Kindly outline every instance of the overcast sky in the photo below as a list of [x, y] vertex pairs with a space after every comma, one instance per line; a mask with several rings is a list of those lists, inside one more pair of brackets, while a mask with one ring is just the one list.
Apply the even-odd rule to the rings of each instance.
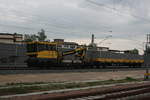
[[95, 42], [98, 43], [102, 40], [109, 35], [113, 36], [99, 45], [103, 46], [107, 46], [113, 49], [121, 49], [121, 50], [137, 48], [142, 52], [143, 47], [143, 43], [146, 38], [146, 34], [150, 32], [150, 0], [0, 0], [0, 32], [4, 32], [13, 33], [15, 32], [25, 34], [37, 33], [42, 28], [45, 30], [48, 37], [51, 40], [55, 38], [63, 38], [69, 41], [76, 41], [83, 44], [87, 44], [90, 42], [91, 34], [95, 34], [96, 39]]

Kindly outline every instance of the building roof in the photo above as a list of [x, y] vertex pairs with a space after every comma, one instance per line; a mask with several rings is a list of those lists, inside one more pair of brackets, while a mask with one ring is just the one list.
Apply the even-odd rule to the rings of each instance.
[[13, 34], [9, 33], [0, 33], [0, 35], [18, 35], [22, 36], [22, 34], [14, 33]]
[[65, 45], [78, 45], [78, 43], [74, 42], [64, 42]]

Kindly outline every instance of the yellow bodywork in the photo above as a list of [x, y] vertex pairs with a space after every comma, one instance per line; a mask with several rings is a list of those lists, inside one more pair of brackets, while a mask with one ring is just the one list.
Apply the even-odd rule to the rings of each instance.
[[56, 51], [52, 51], [44, 50], [46, 51], [35, 52], [31, 53], [33, 52], [29, 53], [26, 54], [28, 55], [37, 55], [37, 58], [57, 58], [58, 56], [58, 52]]
[[119, 59], [105, 58], [97, 58], [92, 60], [96, 62], [101, 62], [114, 63], [144, 63], [144, 60], [138, 60], [140, 59], [135, 60], [123, 59]]
[[56, 45], [58, 43], [54, 42], [49, 42], [43, 41], [45, 42], [38, 41], [35, 41], [31, 42], [27, 42], [27, 44], [43, 44], [52, 45]]
[[[78, 52], [85, 51], [87, 49], [85, 48], [75, 48], [77, 49], [73, 50], [63, 53], [63, 56], [73, 54]], [[80, 54], [78, 54], [78, 56], [82, 57], [86, 54], [82, 53]]]
[[58, 56], [58, 52], [56, 51], [41, 51], [39, 52], [27, 53], [27, 55], [37, 55], [37, 58], [57, 58]]
[[58, 56], [58, 55], [57, 51], [40, 51], [42, 52], [38, 52], [37, 58], [55, 58], [55, 60]]
[[150, 76], [150, 73], [146, 73], [143, 75], [147, 76]]
[[[58, 51], [56, 50], [44, 50], [40, 51], [36, 51], [30, 52], [25, 53], [29, 56], [35, 56], [37, 58], [54, 58], [54, 59], [58, 58]], [[36, 46], [37, 49], [37, 45], [40, 44], [51, 46], [57, 46], [57, 43], [55, 42], [49, 42], [43, 41], [45, 42], [38, 41], [35, 41], [31, 42], [27, 42], [27, 44], [32, 45], [32, 44]]]

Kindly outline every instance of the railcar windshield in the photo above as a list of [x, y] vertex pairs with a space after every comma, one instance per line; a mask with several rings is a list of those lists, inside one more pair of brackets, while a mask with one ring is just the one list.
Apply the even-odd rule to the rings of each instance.
[[47, 50], [56, 51], [56, 45], [50, 44], [38, 44], [38, 51], [39, 51]]

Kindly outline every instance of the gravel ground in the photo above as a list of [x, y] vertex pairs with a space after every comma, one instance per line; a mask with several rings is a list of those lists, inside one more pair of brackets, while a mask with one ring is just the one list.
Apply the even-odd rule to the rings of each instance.
[[122, 79], [128, 77], [139, 78], [143, 78], [144, 76], [145, 70], [141, 70], [135, 71], [131, 70], [133, 71], [125, 71], [109, 72], [80, 72], [64, 73], [50, 73], [34, 74], [18, 74], [14, 75], [16, 74], [8, 75], [0, 75], [0, 85], [2, 85], [8, 83], [12, 83], [29, 82], [68, 82], [79, 81], [100, 80], [118, 79]]

